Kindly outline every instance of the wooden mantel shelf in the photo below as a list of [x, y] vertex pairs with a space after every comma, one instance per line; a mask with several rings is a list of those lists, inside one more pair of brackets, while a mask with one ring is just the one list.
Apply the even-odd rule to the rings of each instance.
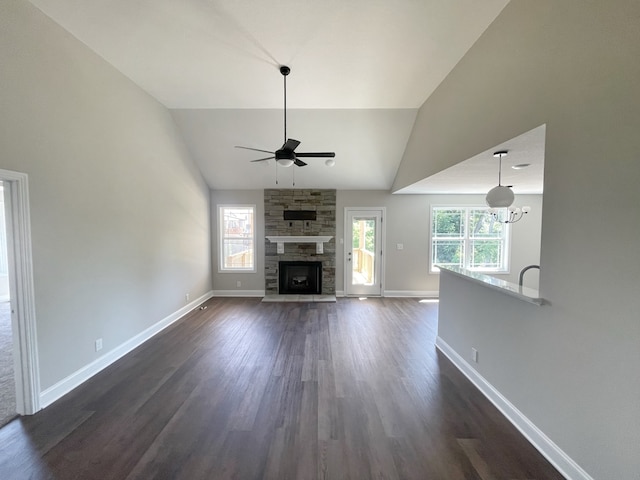
[[266, 238], [273, 243], [277, 243], [277, 254], [284, 254], [284, 243], [316, 243], [316, 254], [323, 254], [323, 243], [331, 240], [334, 236], [267, 236]]

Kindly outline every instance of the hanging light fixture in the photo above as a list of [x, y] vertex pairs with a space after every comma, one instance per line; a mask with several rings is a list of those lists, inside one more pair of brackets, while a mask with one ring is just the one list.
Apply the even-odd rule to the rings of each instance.
[[521, 208], [512, 206], [515, 198], [514, 193], [510, 186], [503, 186], [501, 183], [501, 174], [502, 158], [508, 154], [508, 150], [503, 150], [494, 152], [493, 156], [499, 158], [499, 180], [498, 185], [490, 190], [486, 196], [486, 204], [490, 207], [489, 212], [495, 220], [501, 223], [516, 223], [525, 215], [530, 212], [530, 207], [526, 206]]

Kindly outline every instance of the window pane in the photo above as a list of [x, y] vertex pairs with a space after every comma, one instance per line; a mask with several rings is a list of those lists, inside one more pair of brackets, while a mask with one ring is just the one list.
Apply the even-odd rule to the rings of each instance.
[[433, 214], [433, 237], [464, 237], [464, 209], [434, 209]]
[[488, 209], [472, 209], [470, 212], [470, 227], [469, 234], [470, 238], [502, 238], [504, 231], [504, 226], [502, 223], [495, 221], [494, 217], [488, 212]]
[[432, 246], [433, 255], [432, 258], [432, 263], [434, 266], [438, 264], [442, 265], [457, 266], [462, 267], [464, 262], [464, 245], [463, 241], [441, 240], [434, 240]]
[[220, 248], [219, 268], [222, 270], [254, 270], [255, 266], [254, 207], [250, 206], [225, 207], [220, 206], [219, 210], [220, 220], [219, 242]]
[[354, 218], [352, 228], [353, 237], [352, 240], [352, 247], [355, 249], [362, 249], [371, 252], [375, 251], [375, 219], [370, 219]]
[[253, 269], [253, 239], [226, 239], [224, 243], [224, 269]]
[[502, 269], [503, 249], [503, 242], [500, 240], [471, 240], [471, 255], [469, 269], [481, 269], [485, 270], [490, 269]]
[[224, 231], [223, 235], [226, 237], [253, 237], [253, 209], [249, 208], [224, 208]]
[[508, 268], [508, 225], [497, 222], [489, 212], [487, 207], [475, 206], [477, 207], [432, 207], [431, 244], [430, 266], [432, 271], [436, 271], [438, 264], [445, 266], [456, 266], [478, 271], [497, 272], [506, 272]]

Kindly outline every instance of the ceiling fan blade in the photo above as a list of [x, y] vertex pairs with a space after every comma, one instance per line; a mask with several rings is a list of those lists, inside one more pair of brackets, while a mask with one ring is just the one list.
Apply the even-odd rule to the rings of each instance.
[[331, 158], [335, 157], [335, 152], [307, 152], [305, 153], [296, 153], [297, 158], [298, 157], [304, 157], [327, 158]]
[[[284, 80], [284, 135], [285, 141], [281, 149], [275, 151], [271, 151], [242, 146], [234, 146], [237, 148], [266, 153], [272, 156], [253, 160], [250, 162], [261, 162], [276, 158], [276, 162], [284, 166], [290, 166], [292, 161], [298, 167], [306, 166], [308, 164], [296, 157], [302, 157], [331, 158], [335, 157], [335, 152], [309, 152], [296, 154], [295, 149], [300, 145], [300, 141], [287, 137], [287, 87], [286, 78], [290, 71], [289, 66], [281, 65], [280, 70]], [[328, 166], [332, 166], [336, 163], [330, 159], [325, 162]], [[278, 183], [276, 176], [276, 184]]]
[[239, 146], [235, 146], [235, 148], [245, 149], [247, 150], [256, 151], [260, 152], [273, 154], [275, 152], [271, 151], [270, 151], [259, 149], [249, 147]]
[[294, 139], [287, 139], [282, 148], [282, 150], [285, 150], [294, 151], [300, 143], [300, 142]]
[[276, 157], [274, 156], [269, 156], [271, 157], [260, 158], [262, 159], [251, 160], [251, 162], [259, 162], [268, 160], [273, 159]]

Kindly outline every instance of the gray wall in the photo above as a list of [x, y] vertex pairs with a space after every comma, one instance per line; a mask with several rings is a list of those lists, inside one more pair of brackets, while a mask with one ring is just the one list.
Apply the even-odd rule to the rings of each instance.
[[[344, 246], [339, 240], [344, 237], [344, 207], [386, 207], [385, 291], [400, 292], [437, 292], [439, 288], [439, 275], [429, 273], [430, 217], [431, 206], [452, 205], [485, 205], [484, 195], [393, 195], [385, 191], [357, 191], [338, 191], [337, 204], [337, 290], [344, 291]], [[526, 265], [538, 263], [540, 256], [540, 232], [542, 213], [542, 195], [516, 195], [517, 205], [528, 205], [532, 207], [532, 212], [520, 222], [512, 226], [510, 274], [494, 276], [517, 283], [519, 270]], [[526, 276], [527, 286], [537, 287], [537, 274], [531, 273]], [[403, 243], [403, 250], [397, 250], [397, 243]]]
[[[393, 195], [385, 191], [337, 190], [336, 222], [336, 290], [341, 293], [344, 289], [344, 245], [339, 242], [344, 238], [344, 207], [386, 207], [387, 217], [386, 222], [385, 290], [393, 292], [437, 292], [439, 288], [439, 274], [428, 274], [430, 205], [484, 205], [484, 195]], [[212, 219], [214, 231], [212, 246], [213, 258], [213, 283], [215, 291], [227, 294], [240, 293], [247, 290], [254, 293], [264, 290], [264, 243], [259, 240], [264, 237], [263, 190], [213, 190], [211, 194]], [[257, 204], [257, 273], [217, 273], [217, 233], [216, 204]], [[512, 228], [512, 242], [511, 273], [500, 277], [517, 283], [519, 270], [526, 265], [539, 262], [540, 255], [540, 234], [542, 211], [542, 195], [517, 195], [518, 205], [532, 205], [532, 212]], [[526, 276], [527, 286], [537, 287], [537, 272], [532, 272]], [[403, 250], [396, 250], [396, 243], [403, 243]], [[238, 280], [242, 282], [242, 287], [235, 286]]]
[[[0, 168], [28, 173], [29, 180], [38, 341], [42, 390], [46, 389], [184, 306], [186, 292], [194, 299], [211, 290], [209, 190], [191, 159], [167, 110], [25, 0], [5, 0], [0, 5]], [[104, 350], [96, 354], [93, 341], [103, 337]]]
[[402, 187], [546, 122], [544, 210], [542, 226], [540, 290], [550, 304], [534, 308], [515, 308], [512, 300], [503, 295], [455, 295], [451, 302], [440, 302], [440, 336], [466, 359], [472, 343], [482, 352], [477, 370], [540, 429], [595, 479], [637, 479], [640, 468], [640, 374], [640, 324], [638, 320], [640, 283], [640, 225], [636, 208], [640, 202], [640, 134], [640, 61], [640, 2], [621, 0], [598, 2], [541, 0], [536, 2], [512, 1], [422, 107], [396, 179], [395, 189]]
[[[212, 243], [212, 262], [213, 288], [217, 294], [223, 293], [232, 295], [253, 294], [258, 295], [265, 291], [265, 274], [264, 270], [265, 252], [264, 196], [264, 190], [211, 190]], [[218, 215], [217, 206], [225, 204], [244, 204], [256, 206], [256, 272], [218, 272]], [[237, 286], [237, 281], [241, 282], [241, 287]]]

